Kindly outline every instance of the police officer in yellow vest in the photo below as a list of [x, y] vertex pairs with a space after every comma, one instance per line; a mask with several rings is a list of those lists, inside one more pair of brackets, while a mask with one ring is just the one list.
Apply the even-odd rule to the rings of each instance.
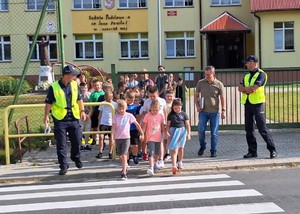
[[60, 168], [59, 175], [64, 175], [67, 173], [69, 166], [67, 160], [67, 133], [69, 134], [69, 138], [71, 143], [71, 160], [74, 161], [77, 168], [82, 168], [83, 166], [80, 160], [80, 148], [82, 136], [82, 132], [79, 125], [79, 119], [85, 120], [86, 116], [84, 110], [84, 105], [82, 99], [82, 94], [77, 84], [74, 80], [79, 73], [75, 70], [73, 66], [68, 65], [63, 68], [63, 75], [61, 79], [53, 83], [50, 87], [45, 101], [46, 105], [45, 107], [44, 124], [47, 126], [49, 123], [49, 119], [50, 109], [54, 122], [54, 133], [55, 139], [57, 143], [57, 151], [59, 166]]
[[255, 119], [258, 130], [264, 140], [267, 144], [267, 148], [270, 152], [270, 159], [275, 158], [277, 155], [275, 145], [273, 139], [269, 130], [266, 125], [264, 109], [265, 96], [264, 87], [267, 81], [267, 74], [262, 70], [258, 68], [258, 58], [254, 55], [250, 55], [243, 61], [250, 72], [245, 75], [243, 79], [238, 88], [239, 91], [242, 92], [241, 103], [245, 105], [245, 124], [246, 138], [248, 145], [248, 153], [243, 158], [253, 158], [257, 157], [257, 143], [256, 139], [254, 135], [254, 119]]

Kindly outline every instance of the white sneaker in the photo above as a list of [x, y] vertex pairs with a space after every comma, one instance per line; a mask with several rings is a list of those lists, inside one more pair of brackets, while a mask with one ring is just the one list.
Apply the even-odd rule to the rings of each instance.
[[156, 170], [161, 170], [162, 169], [161, 166], [160, 162], [158, 160], [156, 163], [155, 161], [154, 168]]
[[177, 164], [177, 168], [179, 169], [183, 169], [183, 162], [181, 161], [180, 160]]
[[147, 174], [150, 176], [154, 176], [154, 170], [150, 168], [148, 169], [147, 170]]
[[158, 162], [160, 166], [161, 170], [162, 169], [165, 167], [164, 162], [163, 160], [159, 160]]

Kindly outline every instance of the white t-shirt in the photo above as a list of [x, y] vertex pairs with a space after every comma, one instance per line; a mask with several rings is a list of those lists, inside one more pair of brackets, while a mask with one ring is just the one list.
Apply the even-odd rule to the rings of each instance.
[[[149, 113], [147, 112], [150, 112], [150, 106], [152, 102], [153, 101], [149, 98], [148, 98], [144, 101], [144, 105], [141, 107], [140, 112], [141, 115], [143, 112]], [[160, 97], [157, 98], [157, 99], [160, 105], [159, 112], [160, 113], [164, 116], [162, 117], [166, 116], [164, 114], [164, 109], [167, 109], [167, 105], [165, 99], [164, 99]]]
[[[100, 123], [100, 125], [112, 126], [112, 109], [108, 106], [104, 105], [100, 105], [98, 110], [102, 112], [101, 121], [99, 121]], [[111, 103], [114, 107], [114, 109], [115, 111], [117, 107], [117, 103], [113, 101], [111, 101]]]

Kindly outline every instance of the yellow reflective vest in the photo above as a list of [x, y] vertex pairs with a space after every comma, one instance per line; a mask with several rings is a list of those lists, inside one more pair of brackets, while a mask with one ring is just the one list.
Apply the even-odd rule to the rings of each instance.
[[[241, 103], [244, 104], [246, 103], [248, 97], [249, 102], [252, 104], [257, 104], [265, 102], [265, 96], [264, 87], [267, 81], [267, 74], [265, 73], [266, 79], [264, 85], [260, 86], [256, 91], [250, 94], [247, 94], [243, 93], [241, 99]], [[263, 72], [265, 71], [259, 69], [254, 75], [251, 79], [251, 82], [250, 79], [250, 73], [246, 74], [244, 77], [244, 86], [246, 87], [253, 86], [257, 78], [261, 72]]]
[[[58, 120], [62, 120], [67, 114], [67, 104], [65, 94], [64, 92], [57, 81], [55, 81], [52, 85], [55, 101], [52, 105], [51, 109], [52, 111], [52, 115]], [[73, 115], [76, 119], [80, 119], [80, 115], [79, 106], [77, 102], [78, 96], [78, 87], [77, 82], [73, 81], [69, 84], [71, 84], [71, 95], [72, 93], [71, 103], [72, 107], [71, 108]]]

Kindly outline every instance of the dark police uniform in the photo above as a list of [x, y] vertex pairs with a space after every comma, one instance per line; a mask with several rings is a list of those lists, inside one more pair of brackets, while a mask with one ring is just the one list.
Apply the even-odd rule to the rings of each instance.
[[[264, 140], [267, 144], [267, 148], [270, 152], [271, 153], [276, 151], [274, 142], [270, 132], [266, 125], [264, 106], [263, 103], [259, 103], [253, 104], [249, 101], [249, 95], [246, 100], [245, 107], [245, 124], [246, 138], [248, 146], [248, 154], [243, 157], [245, 158], [252, 157], [256, 157], [257, 155], [257, 143], [256, 138], [254, 135], [254, 118], [255, 118], [257, 129], [258, 127], [259, 132]], [[251, 82], [251, 80], [256, 73], [259, 72], [259, 73], [253, 85], [257, 85], [261, 87], [264, 87], [267, 78], [266, 73], [263, 72], [257, 68], [255, 70], [248, 72], [250, 73], [249, 82]], [[240, 83], [244, 86], [245, 86], [244, 80]]]
[[[80, 129], [79, 120], [75, 118], [72, 112], [72, 108], [71, 101], [72, 97], [71, 82], [66, 87], [62, 82], [62, 80], [59, 80], [58, 83], [65, 95], [66, 99], [67, 108], [67, 113], [65, 117], [61, 120], [59, 120], [52, 115], [54, 122], [54, 135], [57, 142], [57, 151], [59, 166], [61, 169], [65, 169], [69, 168], [67, 160], [67, 132], [71, 143], [71, 154], [70, 159], [76, 163], [80, 162], [80, 148], [82, 136], [82, 130]], [[55, 99], [53, 87], [50, 86], [45, 102], [45, 103], [52, 104], [56, 101]], [[78, 88], [78, 96], [77, 101], [83, 99], [83, 96], [79, 87]]]

